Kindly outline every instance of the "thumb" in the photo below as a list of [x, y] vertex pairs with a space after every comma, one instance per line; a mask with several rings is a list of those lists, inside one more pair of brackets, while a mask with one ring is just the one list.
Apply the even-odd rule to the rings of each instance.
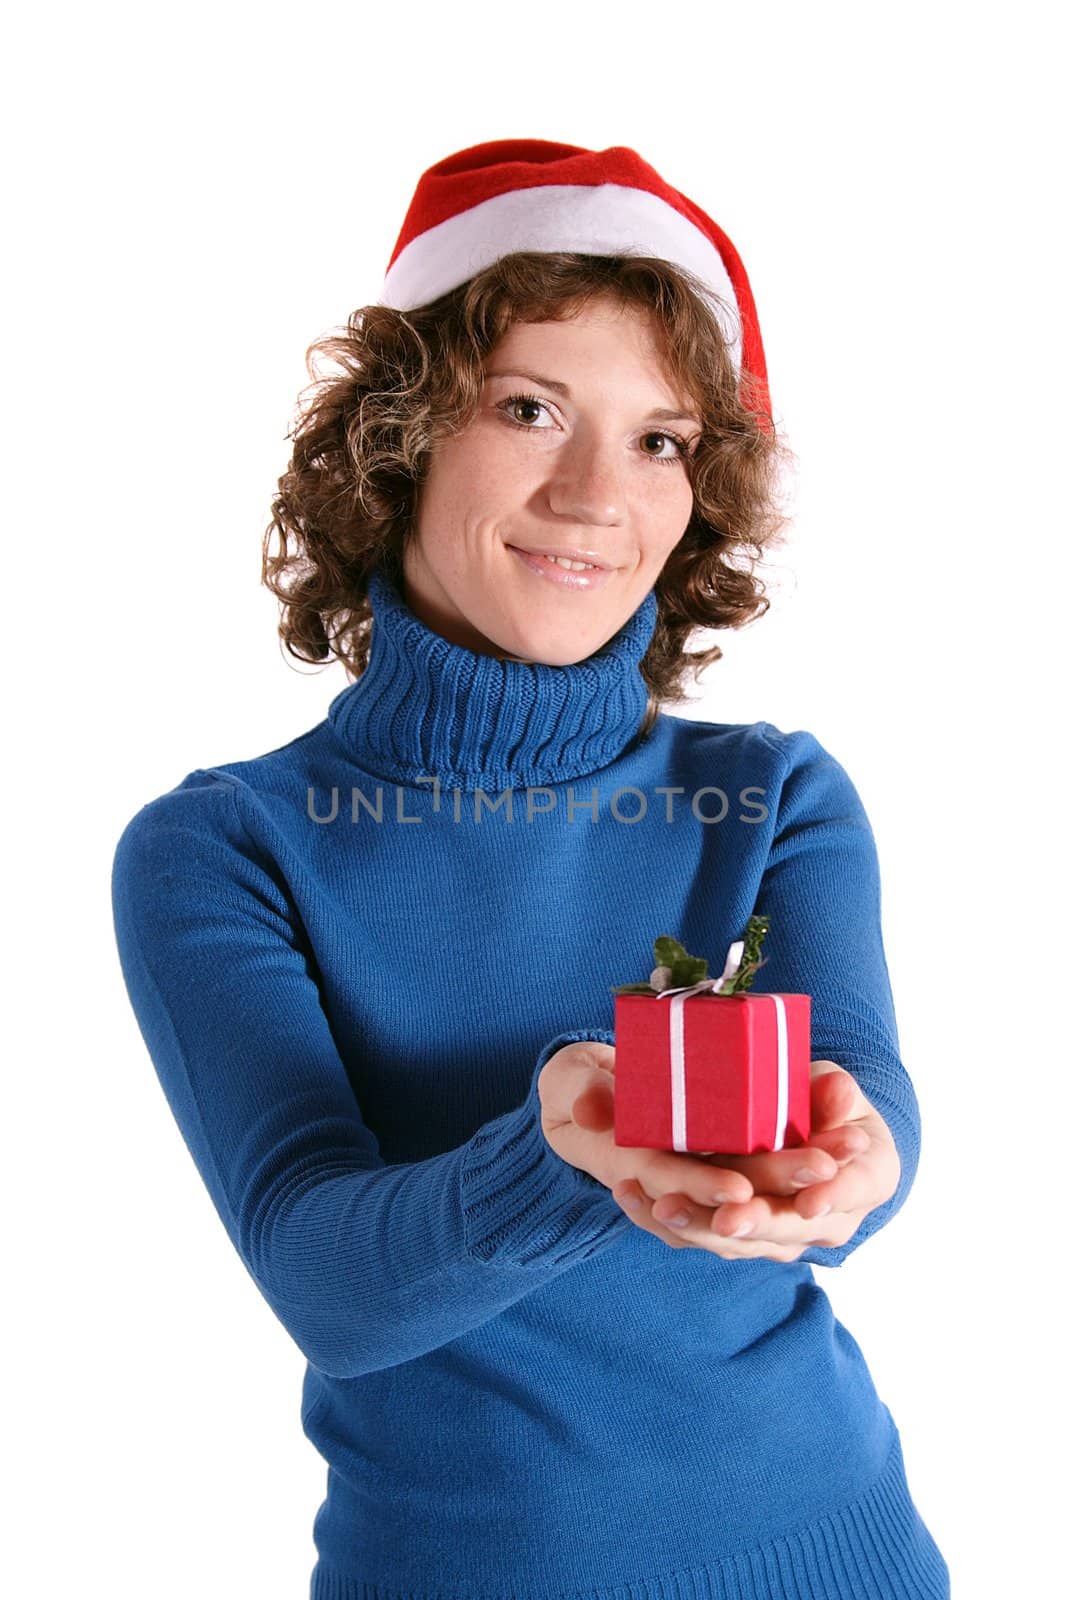
[[583, 1090], [574, 1100], [571, 1113], [574, 1124], [587, 1131], [604, 1132], [614, 1128], [614, 1084], [603, 1079]]
[[596, 1071], [594, 1080], [575, 1096], [571, 1109], [571, 1117], [576, 1126], [591, 1132], [604, 1132], [614, 1128], [614, 1083], [615, 1047], [600, 1041], [583, 1041], [583, 1049], [592, 1056]]
[[866, 1101], [853, 1076], [838, 1064], [828, 1060], [812, 1060], [811, 1065], [811, 1109], [812, 1131], [822, 1131], [862, 1117], [868, 1109]]

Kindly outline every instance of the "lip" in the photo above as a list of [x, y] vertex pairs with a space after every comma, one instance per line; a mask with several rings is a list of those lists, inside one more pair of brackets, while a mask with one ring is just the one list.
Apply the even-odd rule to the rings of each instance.
[[[602, 588], [610, 578], [614, 568], [598, 566], [592, 570], [574, 571], [557, 566], [544, 555], [527, 551], [521, 547], [507, 545], [525, 567], [544, 580], [564, 588], [582, 591], [590, 591]], [[566, 559], [585, 560], [581, 555], [568, 556], [563, 550], [552, 554], [566, 555]]]
[[608, 571], [615, 570], [614, 566], [606, 561], [595, 552], [583, 552], [571, 547], [549, 547], [533, 550], [526, 547], [509, 546], [509, 548], [520, 550], [527, 554], [535, 556], [553, 556], [584, 563]]

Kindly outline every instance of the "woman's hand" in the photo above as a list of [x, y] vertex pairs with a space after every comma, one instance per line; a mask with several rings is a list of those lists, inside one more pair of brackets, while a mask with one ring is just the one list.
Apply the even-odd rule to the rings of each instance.
[[688, 1203], [684, 1192], [649, 1197], [632, 1190], [637, 1209], [627, 1211], [635, 1221], [674, 1231], [664, 1220], [682, 1210], [691, 1214], [692, 1221], [674, 1236], [736, 1259], [759, 1256], [794, 1262], [810, 1245], [838, 1247], [851, 1238], [866, 1215], [893, 1195], [901, 1177], [901, 1163], [888, 1125], [863, 1094], [853, 1076], [831, 1060], [811, 1062], [811, 1131], [807, 1144], [780, 1151], [748, 1155], [714, 1154], [717, 1167], [727, 1166], [750, 1177], [756, 1192], [751, 1201], [711, 1211]]
[[[714, 1161], [715, 1185], [725, 1190], [722, 1180], [729, 1170], [750, 1180], [752, 1195], [717, 1203], [698, 1182], [675, 1181], [654, 1160], [643, 1173], [631, 1172], [609, 1183], [615, 1199], [635, 1222], [674, 1248], [701, 1247], [729, 1259], [760, 1257], [793, 1262], [811, 1245], [836, 1247], [849, 1240], [867, 1214], [894, 1194], [901, 1175], [901, 1164], [888, 1125], [863, 1094], [852, 1075], [832, 1061], [811, 1063], [811, 1131], [807, 1145], [752, 1155], [682, 1155], [663, 1152], [618, 1150], [618, 1154], [662, 1155], [668, 1161]], [[576, 1126], [613, 1134], [613, 1047], [593, 1043], [567, 1049], [597, 1050], [602, 1074], [579, 1090], [572, 1103]], [[690, 1223], [677, 1230], [665, 1221], [681, 1210], [690, 1214]], [[736, 1231], [747, 1222], [752, 1228], [746, 1235]]]
[[[614, 1139], [614, 1046], [598, 1041], [583, 1041], [560, 1048], [542, 1067], [537, 1086], [541, 1102], [542, 1129], [549, 1145], [568, 1163], [586, 1172], [610, 1189], [617, 1200], [619, 1188], [629, 1181], [654, 1198], [682, 1192], [706, 1210], [722, 1204], [741, 1205], [754, 1197], [753, 1183], [739, 1171], [711, 1164], [718, 1159], [698, 1154], [616, 1146]], [[648, 1227], [671, 1244], [679, 1243], [670, 1230]]]

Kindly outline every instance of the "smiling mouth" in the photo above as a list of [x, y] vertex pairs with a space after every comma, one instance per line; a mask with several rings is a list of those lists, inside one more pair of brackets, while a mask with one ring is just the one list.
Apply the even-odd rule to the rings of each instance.
[[579, 566], [565, 565], [558, 559], [528, 551], [521, 547], [509, 545], [507, 547], [527, 570], [542, 582], [547, 582], [560, 591], [585, 592], [601, 589], [612, 577], [615, 569], [586, 563]]
[[567, 570], [607, 572], [615, 569], [604, 562], [576, 554], [529, 550], [524, 547], [509, 546], [509, 548], [538, 560], [543, 560]]

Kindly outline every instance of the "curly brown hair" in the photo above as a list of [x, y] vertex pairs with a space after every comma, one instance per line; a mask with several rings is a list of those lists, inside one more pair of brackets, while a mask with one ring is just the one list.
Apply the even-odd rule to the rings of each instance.
[[[647, 733], [663, 704], [685, 700], [684, 684], [723, 654], [718, 646], [687, 652], [685, 643], [696, 629], [738, 628], [762, 615], [771, 605], [755, 564], [790, 521], [778, 499], [781, 469], [794, 458], [773, 425], [765, 389], [754, 375], [733, 365], [719, 319], [687, 270], [651, 256], [518, 252], [504, 257], [429, 305], [404, 312], [374, 303], [351, 313], [346, 326], [313, 342], [305, 359], [312, 382], [300, 395], [290, 465], [279, 481], [263, 543], [262, 581], [282, 603], [279, 633], [289, 655], [308, 663], [340, 659], [353, 680], [367, 667], [373, 619], [366, 593], [370, 571], [378, 564], [400, 583], [405, 543], [415, 535], [418, 500], [436, 442], [463, 430], [478, 409], [484, 361], [514, 321], [563, 320], [595, 297], [643, 309], [659, 321], [664, 364], [683, 392], [698, 404], [702, 427], [687, 464], [694, 500], [690, 523], [656, 580], [658, 622], [640, 669], [650, 692], [642, 733]], [[326, 356], [341, 369], [323, 376], [317, 362]], [[737, 314], [719, 298], [727, 327]]]

